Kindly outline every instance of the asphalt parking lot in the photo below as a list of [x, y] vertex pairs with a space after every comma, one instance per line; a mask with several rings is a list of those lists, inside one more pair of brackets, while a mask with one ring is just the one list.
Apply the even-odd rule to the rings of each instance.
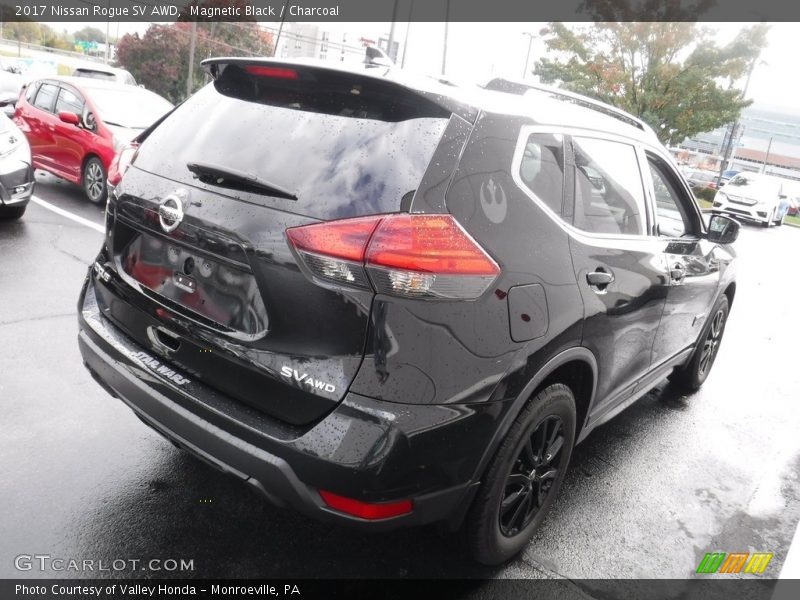
[[[268, 505], [245, 486], [180, 451], [139, 422], [122, 403], [109, 397], [83, 369], [77, 346], [76, 303], [82, 280], [101, 243], [102, 232], [33, 203], [21, 222], [0, 222], [0, 563], [0, 577], [79, 576], [73, 573], [18, 571], [13, 561], [19, 554], [42, 554], [69, 559], [192, 559], [192, 572], [144, 572], [126, 567], [113, 575], [228, 577], [448, 577], [588, 578], [691, 577], [705, 552], [771, 552], [775, 555], [765, 575], [777, 578], [800, 519], [800, 412], [797, 405], [800, 384], [798, 256], [800, 229], [744, 227], [736, 246], [740, 255], [738, 289], [723, 345], [711, 376], [701, 391], [685, 398], [665, 382], [606, 426], [599, 428], [577, 449], [555, 508], [521, 557], [499, 569], [478, 568], [466, 559], [456, 536], [431, 527], [376, 536], [318, 523]], [[102, 211], [83, 200], [79, 189], [40, 173], [36, 197], [101, 226]]]

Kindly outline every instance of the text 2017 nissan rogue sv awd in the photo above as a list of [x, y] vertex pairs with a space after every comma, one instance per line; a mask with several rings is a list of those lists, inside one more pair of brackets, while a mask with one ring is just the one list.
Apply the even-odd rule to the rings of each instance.
[[465, 527], [476, 559], [497, 564], [522, 549], [551, 506], [568, 465], [573, 445], [669, 375], [691, 390], [701, 386], [714, 362], [735, 291], [733, 242], [739, 225], [720, 215], [705, 226], [688, 187], [649, 127], [625, 113], [584, 98], [498, 80], [474, 91], [385, 69], [356, 71], [256, 59], [211, 59], [203, 63], [213, 81], [140, 136], [138, 145], [123, 152], [112, 172], [126, 171], [108, 202], [105, 241], [80, 295], [80, 351], [94, 378], [150, 426], [180, 446], [249, 483], [273, 502], [320, 518], [375, 530], [444, 521], [453, 529]]

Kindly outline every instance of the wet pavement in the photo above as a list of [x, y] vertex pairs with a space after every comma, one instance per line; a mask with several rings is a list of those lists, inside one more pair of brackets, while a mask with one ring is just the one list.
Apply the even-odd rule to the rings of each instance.
[[[691, 577], [705, 551], [776, 553], [765, 574], [777, 577], [800, 518], [800, 354], [796, 342], [800, 330], [799, 229], [744, 227], [736, 246], [740, 254], [738, 288], [725, 339], [710, 378], [699, 393], [683, 397], [666, 382], [590, 436], [576, 450], [556, 506], [522, 556], [500, 569], [478, 568], [466, 559], [459, 537], [430, 527], [374, 536], [320, 523], [268, 505], [240, 481], [229, 478], [172, 446], [142, 424], [122, 403], [109, 397], [83, 369], [77, 346], [76, 302], [85, 271], [100, 246], [103, 234], [32, 203], [22, 221], [0, 223], [0, 577], [77, 576], [69, 572], [16, 571], [13, 560], [20, 554], [47, 554], [54, 558], [106, 560], [192, 559], [194, 571], [141, 571], [141, 564], [91, 575], [273, 577], [517, 577], [522, 578]], [[79, 188], [39, 174], [37, 197], [101, 225], [102, 210], [83, 201]]]

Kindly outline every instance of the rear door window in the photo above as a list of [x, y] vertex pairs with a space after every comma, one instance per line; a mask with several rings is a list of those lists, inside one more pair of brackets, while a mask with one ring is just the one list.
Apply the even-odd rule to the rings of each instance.
[[634, 146], [619, 142], [593, 138], [573, 137], [575, 189], [575, 204], [574, 225], [580, 229], [592, 233], [615, 235], [643, 235], [646, 222], [643, 183]]

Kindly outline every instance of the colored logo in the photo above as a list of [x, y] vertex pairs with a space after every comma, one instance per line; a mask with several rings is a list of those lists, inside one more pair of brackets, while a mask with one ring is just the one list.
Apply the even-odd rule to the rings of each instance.
[[773, 553], [733, 553], [716, 552], [712, 553], [706, 553], [704, 557], [697, 568], [696, 573], [701, 574], [706, 574], [721, 573], [726, 574], [747, 573], [755, 575], [759, 575], [763, 573], [773, 557]]

